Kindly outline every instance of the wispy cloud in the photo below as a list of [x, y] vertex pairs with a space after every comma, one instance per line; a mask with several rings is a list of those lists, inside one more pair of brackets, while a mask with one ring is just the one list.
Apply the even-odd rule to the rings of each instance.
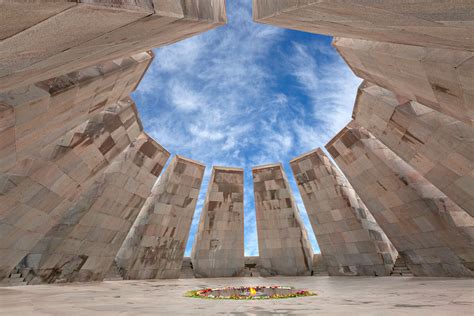
[[341, 128], [349, 121], [357, 86], [359, 82], [329, 44], [328, 38], [253, 23], [251, 19], [251, 0], [228, 2], [229, 24], [187, 40], [155, 50], [155, 60], [134, 94], [146, 131], [173, 153], [181, 154], [206, 163], [208, 167], [202, 188], [187, 248], [189, 255], [203, 203], [212, 164], [245, 167], [245, 233], [246, 255], [258, 255], [251, 170], [251, 166], [273, 162], [283, 162], [295, 195], [315, 248], [318, 249], [305, 212], [287, 162], [301, 153], [323, 145]]

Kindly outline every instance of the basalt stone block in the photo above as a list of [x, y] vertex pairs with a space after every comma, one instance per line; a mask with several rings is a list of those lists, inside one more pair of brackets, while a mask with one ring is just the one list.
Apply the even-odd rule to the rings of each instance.
[[158, 177], [169, 156], [168, 152], [146, 134], [142, 133], [135, 138], [128, 141], [128, 146], [105, 170], [102, 176], [98, 178], [68, 211], [59, 223], [52, 228], [30, 254], [31, 262], [41, 256], [41, 261], [33, 267], [37, 278], [32, 283], [60, 281], [102, 281], [110, 268], [119, 249]]
[[344, 38], [336, 38], [333, 44], [354, 72], [358, 76], [393, 92], [410, 100], [416, 101], [437, 111], [464, 122], [474, 127], [474, 52], [397, 44], [370, 41]]
[[70, 3], [66, 1], [45, 2], [45, 7], [26, 1], [20, 1], [13, 5], [9, 1], [0, 3], [0, 26], [2, 39], [0, 43], [0, 91], [9, 90], [83, 68], [112, 59], [118, 58], [172, 43], [222, 25], [226, 22], [225, 0], [194, 0], [186, 1], [160, 0], [120, 1], [86, 0]]
[[125, 279], [179, 278], [186, 245], [206, 165], [180, 156], [175, 156], [153, 189], [151, 194], [146, 201], [118, 253], [116, 257], [116, 264], [122, 271]]
[[375, 0], [355, 1], [313, 0], [253, 0], [253, 19], [258, 22], [313, 33], [344, 37], [413, 45], [439, 47], [474, 51], [474, 17], [472, 13], [474, 6], [472, 2], [463, 0], [428, 2], [421, 0], [387, 0], [381, 1]]
[[[440, 276], [473, 277], [474, 252], [472, 228], [472, 218], [445, 195], [429, 182], [418, 172], [372, 135], [365, 128], [358, 126], [354, 121], [347, 125], [326, 147], [387, 236], [404, 259], [412, 272], [418, 276]], [[458, 216], [462, 216], [462, 227], [458, 223]]]
[[81, 195], [101, 174], [104, 168], [111, 163], [114, 159], [127, 145], [130, 141], [138, 136], [141, 130], [133, 103], [129, 100], [125, 100], [111, 107], [70, 131], [52, 143], [42, 148], [37, 155], [28, 157], [15, 164], [12, 168], [0, 174], [1, 189], [0, 194], [1, 234], [0, 248], [1, 260], [0, 277], [4, 277], [44, 236], [57, 229], [55, 225], [59, 224]]
[[390, 275], [397, 256], [397, 252], [355, 191], [339, 170], [333, 164], [320, 148], [297, 157], [290, 162], [296, 181], [312, 226], [317, 238], [320, 249], [330, 275]]
[[445, 115], [414, 101], [410, 101], [376, 85], [365, 82], [360, 86], [353, 114], [354, 119], [362, 126], [368, 129], [371, 133], [452, 200], [472, 216], [474, 216], [474, 129], [464, 123]]
[[295, 202], [287, 179], [281, 164], [272, 164], [252, 168], [253, 177], [259, 250], [259, 265], [261, 276], [282, 275], [294, 276], [310, 274], [313, 257], [313, 253], [307, 233]]
[[205, 202], [202, 212], [196, 237], [191, 256], [194, 273], [197, 277], [226, 277], [239, 276], [242, 272], [244, 268], [244, 225], [243, 194], [244, 170], [239, 168], [221, 167], [214, 166], [212, 171]]
[[0, 153], [0, 172], [6, 171], [26, 158], [39, 155], [41, 149], [111, 105], [127, 97], [136, 87], [153, 57], [152, 52], [145, 52], [128, 57], [106, 62], [87, 68], [16, 89], [0, 94]]

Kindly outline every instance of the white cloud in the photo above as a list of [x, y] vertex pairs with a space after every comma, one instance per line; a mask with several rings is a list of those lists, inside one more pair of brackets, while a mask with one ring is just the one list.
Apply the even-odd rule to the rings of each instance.
[[[333, 48], [316, 40], [292, 40], [284, 29], [252, 23], [251, 18], [251, 1], [228, 2], [229, 24], [219, 28], [172, 45], [155, 50], [155, 59], [138, 88], [134, 94], [146, 131], [173, 153], [180, 154], [206, 163], [207, 169], [194, 219], [188, 247], [188, 253], [196, 230], [205, 195], [212, 164], [245, 167], [245, 238], [247, 255], [258, 255], [258, 247], [253, 200], [251, 166], [274, 162], [283, 162], [288, 171], [287, 162], [301, 153], [325, 144], [350, 118], [357, 86], [360, 82], [336, 54]], [[308, 221], [291, 174], [287, 174], [307, 226]]]

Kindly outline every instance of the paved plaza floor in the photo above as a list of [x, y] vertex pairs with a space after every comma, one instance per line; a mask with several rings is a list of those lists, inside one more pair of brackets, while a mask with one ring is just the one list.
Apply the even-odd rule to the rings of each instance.
[[[49, 285], [6, 287], [0, 288], [0, 315], [155, 315], [383, 315], [474, 315], [474, 279], [417, 278], [397, 277], [275, 277], [273, 278], [241, 278], [195, 279], [139, 281], [110, 281], [98, 283], [78, 283], [62, 285]], [[286, 285], [317, 292], [318, 296], [276, 300], [254, 301], [211, 300], [183, 297], [184, 293], [189, 290], [207, 287], [240, 286], [262, 285]]]

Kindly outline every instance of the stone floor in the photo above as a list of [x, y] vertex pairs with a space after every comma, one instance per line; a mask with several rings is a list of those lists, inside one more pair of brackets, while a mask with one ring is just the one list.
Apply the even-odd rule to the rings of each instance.
[[[0, 315], [182, 315], [317, 315], [338, 315], [342, 314], [361, 315], [474, 315], [474, 279], [448, 279], [389, 277], [382, 278], [352, 277], [276, 277], [272, 278], [183, 279], [177, 280], [136, 281], [113, 281], [98, 283], [9, 287], [0, 288]], [[182, 297], [187, 290], [208, 287], [230, 286], [233, 285], [288, 285], [316, 291], [319, 296], [278, 300], [255, 301], [208, 300]]]

